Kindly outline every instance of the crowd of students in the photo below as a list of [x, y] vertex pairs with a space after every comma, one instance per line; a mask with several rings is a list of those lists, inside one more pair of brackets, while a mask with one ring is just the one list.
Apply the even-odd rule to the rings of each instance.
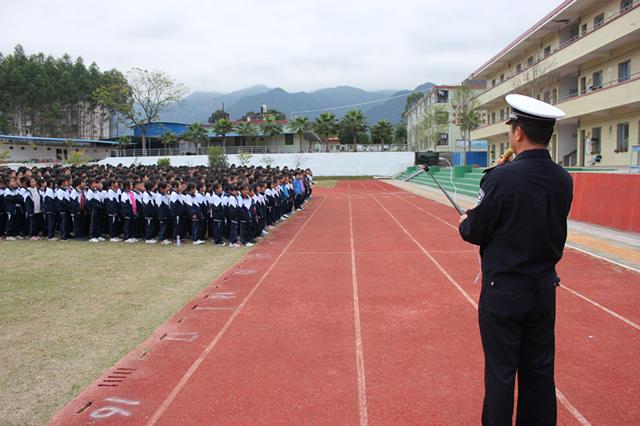
[[263, 167], [224, 167], [117, 166], [89, 165], [91, 166], [0, 169], [0, 238], [9, 241], [27, 238], [34, 240], [45, 238], [52, 241], [74, 239], [97, 243], [103, 241], [134, 243], [143, 240], [148, 244], [180, 244], [188, 237], [196, 246], [210, 240], [217, 245], [234, 247], [251, 246], [278, 222], [289, 217], [293, 212], [303, 209], [303, 205], [312, 195], [313, 176], [311, 170]]

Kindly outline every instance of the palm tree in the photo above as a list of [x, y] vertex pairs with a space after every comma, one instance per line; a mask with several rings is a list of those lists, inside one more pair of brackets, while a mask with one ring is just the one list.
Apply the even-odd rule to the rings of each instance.
[[257, 131], [254, 125], [253, 125], [249, 122], [244, 121], [236, 125], [236, 129], [237, 131], [243, 138], [244, 145], [246, 145], [246, 138], [251, 137], [256, 135]]
[[271, 136], [271, 146], [273, 143], [274, 137], [283, 133], [283, 129], [281, 125], [277, 123], [275, 116], [271, 115], [266, 115], [264, 119], [263, 123], [260, 124], [260, 128], [263, 134]]
[[389, 122], [385, 120], [380, 120], [371, 127], [371, 137], [373, 143], [387, 144], [392, 143], [393, 139], [393, 135], [394, 129], [393, 125]]
[[299, 135], [300, 152], [302, 152], [302, 140], [303, 134], [311, 129], [311, 125], [308, 118], [309, 117], [300, 116], [294, 118], [289, 124], [289, 126], [293, 132]]
[[206, 143], [208, 146], [209, 140], [208, 133], [206, 129], [199, 123], [194, 123], [187, 127], [187, 131], [184, 135], [184, 139], [192, 143], [198, 144], [202, 144]]
[[338, 126], [336, 118], [334, 114], [330, 112], [323, 113], [313, 122], [312, 127], [313, 131], [322, 138], [325, 143], [325, 147], [328, 152], [328, 139], [329, 137], [338, 133]]
[[234, 130], [233, 124], [229, 120], [225, 118], [221, 118], [214, 124], [213, 129], [215, 133], [223, 138], [223, 149], [227, 150], [226, 149], [226, 135]]
[[362, 133], [366, 131], [368, 127], [364, 114], [359, 110], [351, 110], [345, 114], [342, 118], [340, 122], [341, 127], [343, 132], [351, 137], [351, 142], [354, 146], [357, 142], [358, 138], [358, 134]]
[[165, 150], [170, 146], [176, 143], [178, 139], [177, 138], [171, 131], [167, 130], [161, 136], [161, 142], [162, 144], [165, 148]]

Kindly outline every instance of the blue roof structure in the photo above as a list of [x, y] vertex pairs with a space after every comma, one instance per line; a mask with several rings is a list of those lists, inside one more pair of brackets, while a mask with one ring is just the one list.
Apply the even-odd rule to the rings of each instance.
[[90, 145], [94, 144], [117, 145], [117, 142], [106, 140], [77, 139], [71, 138], [62, 138], [46, 137], [30, 136], [10, 135], [6, 135], [0, 134], [0, 140], [11, 141], [16, 142], [39, 143], [43, 144], [52, 143], [63, 143], [66, 141], [70, 141], [78, 145]]

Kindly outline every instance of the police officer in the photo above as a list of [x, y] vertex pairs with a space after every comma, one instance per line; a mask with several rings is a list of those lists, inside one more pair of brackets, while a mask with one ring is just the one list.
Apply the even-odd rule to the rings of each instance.
[[459, 231], [464, 240], [480, 246], [482, 261], [482, 288], [479, 305], [479, 326], [485, 358], [485, 394], [482, 417], [482, 425], [511, 425], [514, 405], [514, 386], [516, 371], [518, 375], [518, 401], [516, 425], [556, 425], [557, 411], [554, 379], [555, 327], [556, 286], [560, 283], [554, 268], [562, 256], [567, 233], [567, 219], [572, 199], [572, 178], [562, 167], [554, 163], [547, 148], [557, 119], [565, 116], [561, 110], [538, 100], [520, 95], [509, 95], [506, 99], [513, 112], [508, 118], [510, 147], [517, 155], [514, 161], [489, 169], [482, 179], [477, 205], [460, 218]]

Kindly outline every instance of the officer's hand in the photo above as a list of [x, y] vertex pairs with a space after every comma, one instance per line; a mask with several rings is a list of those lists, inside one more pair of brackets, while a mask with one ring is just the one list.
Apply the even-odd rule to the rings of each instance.
[[463, 222], [463, 221], [467, 219], [467, 214], [464, 214], [460, 216], [459, 219], [459, 224]]

